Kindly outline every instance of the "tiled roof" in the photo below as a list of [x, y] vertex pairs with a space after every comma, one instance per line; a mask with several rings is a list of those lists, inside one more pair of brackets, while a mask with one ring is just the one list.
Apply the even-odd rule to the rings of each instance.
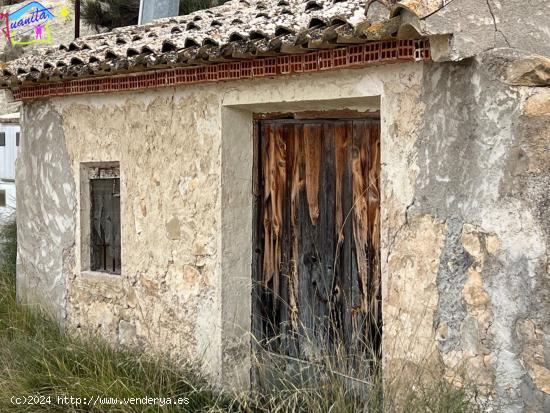
[[223, 5], [183, 16], [160, 19], [146, 25], [117, 28], [111, 32], [78, 39], [69, 44], [45, 49], [2, 66], [1, 80], [4, 86], [33, 82], [46, 82], [180, 66], [204, 64], [247, 59], [256, 57], [303, 53], [314, 50], [387, 39], [395, 37], [401, 23], [400, 10], [407, 9], [422, 18], [436, 11], [444, 5], [445, 0], [330, 0], [232, 0]]

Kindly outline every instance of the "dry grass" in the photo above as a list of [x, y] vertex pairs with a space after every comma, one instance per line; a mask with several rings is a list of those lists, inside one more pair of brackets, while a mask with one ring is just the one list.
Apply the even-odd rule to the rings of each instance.
[[[98, 339], [69, 337], [62, 332], [54, 322], [33, 309], [17, 304], [15, 296], [15, 260], [16, 256], [15, 223], [2, 228], [3, 242], [1, 247], [6, 259], [0, 267], [0, 412], [154, 412], [194, 412], [222, 409], [228, 404], [188, 367], [175, 368], [161, 361], [127, 351], [114, 349]], [[83, 398], [102, 397], [121, 398], [142, 397], [189, 397], [189, 404], [178, 408], [136, 405], [132, 406], [69, 406], [56, 404], [57, 396], [70, 396]], [[10, 403], [11, 396], [27, 396], [31, 395], [51, 396], [53, 403], [47, 406], [16, 406]]]
[[[402, 376], [399, 385], [386, 383], [383, 387], [380, 361], [366, 350], [352, 357], [340, 348], [318, 349], [318, 354], [309, 362], [270, 353], [257, 346], [254, 361], [257, 385], [254, 391], [236, 395], [220, 394], [215, 391], [189, 367], [184, 365], [177, 368], [155, 359], [124, 350], [116, 350], [98, 339], [70, 337], [62, 332], [55, 323], [35, 310], [17, 304], [15, 296], [15, 260], [16, 256], [15, 223], [1, 229], [2, 249], [6, 259], [0, 267], [0, 412], [171, 412], [176, 411], [201, 412], [225, 412], [229, 411], [282, 413], [287, 412], [406, 412], [463, 413], [476, 411], [470, 395], [475, 394], [475, 389], [453, 387], [436, 373], [426, 381], [426, 375], [410, 371]], [[15, 406], [10, 403], [10, 397], [15, 395], [70, 396], [88, 398], [97, 396], [117, 398], [142, 397], [188, 397], [190, 404], [177, 408], [170, 406], [64, 406], [54, 403], [48, 406]]]
[[[316, 347], [314, 356], [308, 361], [267, 352], [257, 342], [254, 363], [257, 387], [254, 391], [239, 398], [240, 406], [255, 411], [280, 413], [285, 412], [356, 412], [372, 413], [393, 412], [422, 413], [473, 413], [479, 411], [475, 402], [476, 388], [466, 383], [460, 388], [454, 386], [444, 379], [441, 369], [427, 364], [415, 366], [406, 365], [399, 371], [393, 371], [392, 377], [382, 375], [382, 361], [366, 343], [362, 343], [362, 351], [351, 354], [341, 346], [331, 346], [330, 351], [325, 347]], [[311, 339], [302, 336], [301, 341]], [[310, 349], [314, 347], [311, 341]]]

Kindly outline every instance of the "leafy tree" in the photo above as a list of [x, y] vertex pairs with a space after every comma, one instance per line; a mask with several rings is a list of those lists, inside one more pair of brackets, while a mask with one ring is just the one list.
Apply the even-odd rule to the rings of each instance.
[[103, 28], [111, 30], [117, 27], [127, 26], [137, 24], [140, 4], [140, 0], [84, 0], [81, 4], [81, 15], [82, 19], [98, 31]]
[[0, 6], [7, 6], [16, 4], [21, 3], [27, 0], [1, 0], [0, 2]]
[[181, 0], [180, 5], [179, 14], [182, 15], [188, 14], [194, 11], [208, 8], [216, 6], [222, 4], [228, 0]]
[[[138, 20], [140, 0], [82, 0], [81, 11], [83, 20], [98, 30], [102, 28], [110, 30], [119, 27], [137, 24]], [[226, 0], [180, 0], [180, 16], [194, 11], [211, 7], [224, 3]]]

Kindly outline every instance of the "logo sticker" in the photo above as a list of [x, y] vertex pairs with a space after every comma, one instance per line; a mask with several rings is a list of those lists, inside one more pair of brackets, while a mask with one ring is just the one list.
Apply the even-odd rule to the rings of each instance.
[[34, 43], [51, 43], [52, 39], [51, 33], [49, 27], [50, 23], [56, 18], [51, 10], [45, 7], [40, 3], [36, 1], [32, 1], [14, 12], [9, 14], [9, 35], [12, 45], [18, 44], [23, 45]]
[[56, 19], [60, 17], [70, 20], [70, 9], [65, 4], [61, 4], [47, 7], [38, 1], [32, 1], [10, 13], [0, 13], [0, 29], [8, 40], [13, 45], [26, 45], [36, 43], [52, 43], [52, 34], [50, 28], [51, 23]]

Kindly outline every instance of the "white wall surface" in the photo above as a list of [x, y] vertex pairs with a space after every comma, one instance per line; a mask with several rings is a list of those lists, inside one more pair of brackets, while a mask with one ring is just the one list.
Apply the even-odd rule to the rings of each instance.
[[5, 132], [5, 146], [0, 146], [0, 181], [15, 181], [15, 164], [19, 147], [16, 146], [16, 133], [20, 132], [20, 126], [16, 124], [0, 124], [0, 132]]
[[16, 205], [15, 169], [16, 158], [19, 150], [16, 144], [16, 133], [20, 132], [20, 126], [17, 124], [0, 123], [0, 132], [5, 132], [5, 146], [0, 146], [0, 191], [5, 191], [6, 197], [6, 207], [0, 206], [0, 224], [3, 222], [14, 213]]

